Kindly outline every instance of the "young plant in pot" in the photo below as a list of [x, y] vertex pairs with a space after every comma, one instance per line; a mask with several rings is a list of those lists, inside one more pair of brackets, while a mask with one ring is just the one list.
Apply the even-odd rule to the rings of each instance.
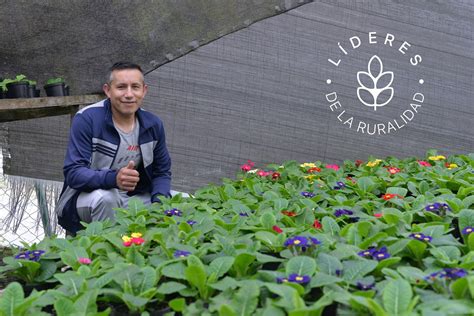
[[6, 93], [6, 98], [29, 98], [29, 81], [27, 80], [25, 75], [19, 74], [21, 75], [17, 75], [15, 79], [5, 79], [8, 81], [5, 85], [7, 90]]
[[36, 86], [37, 82], [32, 80], [28, 80], [29, 85], [28, 88], [28, 93], [30, 98], [40, 97], [40, 90], [35, 88], [37, 87]]
[[45, 86], [44, 84], [44, 88], [47, 96], [68, 96], [69, 94], [69, 88], [65, 83], [64, 79], [60, 77], [56, 78], [52, 78], [48, 80], [47, 81]]

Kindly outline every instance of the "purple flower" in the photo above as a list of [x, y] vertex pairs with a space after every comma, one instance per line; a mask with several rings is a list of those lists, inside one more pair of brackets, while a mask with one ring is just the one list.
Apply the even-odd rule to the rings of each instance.
[[288, 278], [284, 277], [277, 277], [276, 279], [277, 283], [280, 283], [278, 284], [289, 282]]
[[18, 254], [13, 258], [17, 259], [20, 259], [33, 261], [37, 262], [40, 258], [45, 252], [44, 250], [30, 250], [32, 251], [28, 251], [22, 252]]
[[375, 287], [375, 283], [366, 284], [360, 283], [362, 282], [357, 282], [356, 286], [359, 290], [366, 291], [373, 289]]
[[295, 273], [289, 275], [288, 280], [289, 282], [303, 284], [310, 282], [311, 279], [309, 275], [299, 275]]
[[451, 211], [451, 209], [447, 203], [442, 203], [441, 205], [441, 209], [443, 209], [445, 211]]
[[467, 235], [468, 235], [473, 232], [474, 232], [474, 227], [470, 226], [465, 227], [462, 231], [462, 234]]
[[365, 250], [358, 252], [358, 255], [362, 257], [368, 257], [372, 256], [375, 251], [376, 253], [376, 248], [374, 247], [370, 247], [366, 250]]
[[336, 269], [335, 271], [335, 275], [338, 277], [342, 276], [343, 272], [344, 271], [340, 269]]
[[239, 215], [241, 217], [248, 217], [249, 215], [245, 212], [240, 212]]
[[345, 182], [338, 181], [340, 182], [336, 182], [336, 187], [335, 185], [333, 189], [338, 190], [344, 189], [347, 186], [343, 183]]
[[321, 244], [321, 240], [320, 242], [317, 238], [311, 237], [309, 237], [311, 241], [312, 245], [317, 245]]
[[176, 258], [180, 258], [189, 256], [191, 253], [192, 252], [181, 250], [176, 250], [173, 255]]
[[284, 246], [289, 247], [293, 246], [302, 247], [306, 247], [310, 244], [308, 244], [308, 240], [306, 237], [302, 236], [294, 236], [296, 237], [291, 237], [286, 240], [284, 244]]
[[334, 213], [334, 214], [336, 217], [340, 217], [344, 215], [353, 215], [354, 213], [353, 211], [345, 209], [337, 209]]
[[177, 216], [181, 217], [182, 215], [182, 211], [179, 210], [175, 208], [174, 208], [170, 210], [165, 210], [164, 213], [166, 216]]
[[436, 212], [440, 209], [441, 205], [440, 203], [433, 203], [435, 204], [427, 205], [425, 208], [426, 211], [429, 211]]
[[432, 237], [431, 236], [425, 235], [421, 233], [413, 233], [409, 235], [409, 237], [417, 240], [426, 242], [430, 242], [432, 241]]
[[379, 261], [389, 258], [391, 255], [387, 252], [387, 248], [385, 247], [383, 247], [376, 251], [372, 254], [373, 259], [375, 259]]
[[185, 222], [190, 225], [191, 226], [192, 226], [198, 222], [193, 220], [189, 220]]
[[302, 191], [304, 192], [299, 193], [304, 197], [311, 198], [315, 196], [315, 194], [310, 192]]

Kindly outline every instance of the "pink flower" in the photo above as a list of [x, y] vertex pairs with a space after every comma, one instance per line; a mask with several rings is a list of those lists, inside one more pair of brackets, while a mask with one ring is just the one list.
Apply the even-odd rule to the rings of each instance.
[[380, 218], [384, 215], [381, 213], [374, 213], [374, 217], [379, 218]]
[[268, 172], [263, 170], [259, 170], [257, 173], [257, 175], [262, 176], [260, 177], [265, 177], [271, 174], [271, 172]]
[[388, 167], [386, 167], [389, 173], [392, 174], [392, 175], [397, 173], [401, 171], [399, 168], [390, 166]]
[[431, 167], [431, 164], [425, 161], [418, 161], [418, 162], [421, 166], [430, 167]]
[[272, 230], [279, 234], [283, 232], [283, 230], [281, 228], [276, 225], [275, 224], [272, 228]]
[[86, 258], [82, 257], [78, 259], [78, 262], [82, 264], [88, 265], [91, 264], [92, 260], [88, 258]]
[[336, 164], [327, 164], [325, 167], [329, 169], [332, 169], [336, 171], [339, 170], [339, 166]]
[[247, 172], [249, 171], [253, 168], [254, 164], [255, 163], [250, 160], [248, 160], [247, 164], [242, 165], [241, 168], [242, 171]]
[[135, 238], [132, 237], [131, 240], [131, 242], [137, 245], [140, 245], [146, 241], [142, 238], [141, 237]]

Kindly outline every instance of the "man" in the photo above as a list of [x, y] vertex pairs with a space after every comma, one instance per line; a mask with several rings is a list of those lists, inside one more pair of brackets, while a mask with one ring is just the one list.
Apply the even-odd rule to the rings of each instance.
[[147, 91], [142, 70], [138, 65], [126, 62], [119, 62], [111, 67], [107, 83], [102, 87], [108, 99], [104, 100], [81, 109], [73, 118], [64, 167], [64, 186], [56, 209], [59, 224], [73, 235], [82, 228], [80, 221], [89, 222], [114, 218], [114, 207], [127, 207], [129, 197], [136, 197], [148, 204], [159, 201], [159, 196], [170, 196], [171, 162], [166, 145], [163, 123], [157, 116], [140, 108]]

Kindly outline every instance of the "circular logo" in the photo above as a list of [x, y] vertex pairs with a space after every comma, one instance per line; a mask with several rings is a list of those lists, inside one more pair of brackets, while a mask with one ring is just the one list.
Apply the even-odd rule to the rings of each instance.
[[[327, 78], [326, 83], [329, 88], [326, 97], [330, 110], [335, 113], [338, 121], [345, 126], [359, 133], [370, 135], [383, 135], [392, 133], [408, 125], [419, 112], [424, 100], [424, 95], [420, 91], [425, 79], [419, 78], [414, 78], [412, 69], [422, 63], [422, 55], [411, 53], [415, 49], [406, 40], [397, 45], [393, 34], [388, 33], [383, 37], [377, 36], [377, 32], [369, 32], [366, 43], [358, 36], [350, 37], [345, 43], [338, 42], [337, 57], [328, 58], [332, 71], [333, 78]], [[412, 87], [414, 82], [417, 87]], [[337, 91], [336, 86], [342, 91]], [[357, 54], [360, 50], [362, 54]]]

